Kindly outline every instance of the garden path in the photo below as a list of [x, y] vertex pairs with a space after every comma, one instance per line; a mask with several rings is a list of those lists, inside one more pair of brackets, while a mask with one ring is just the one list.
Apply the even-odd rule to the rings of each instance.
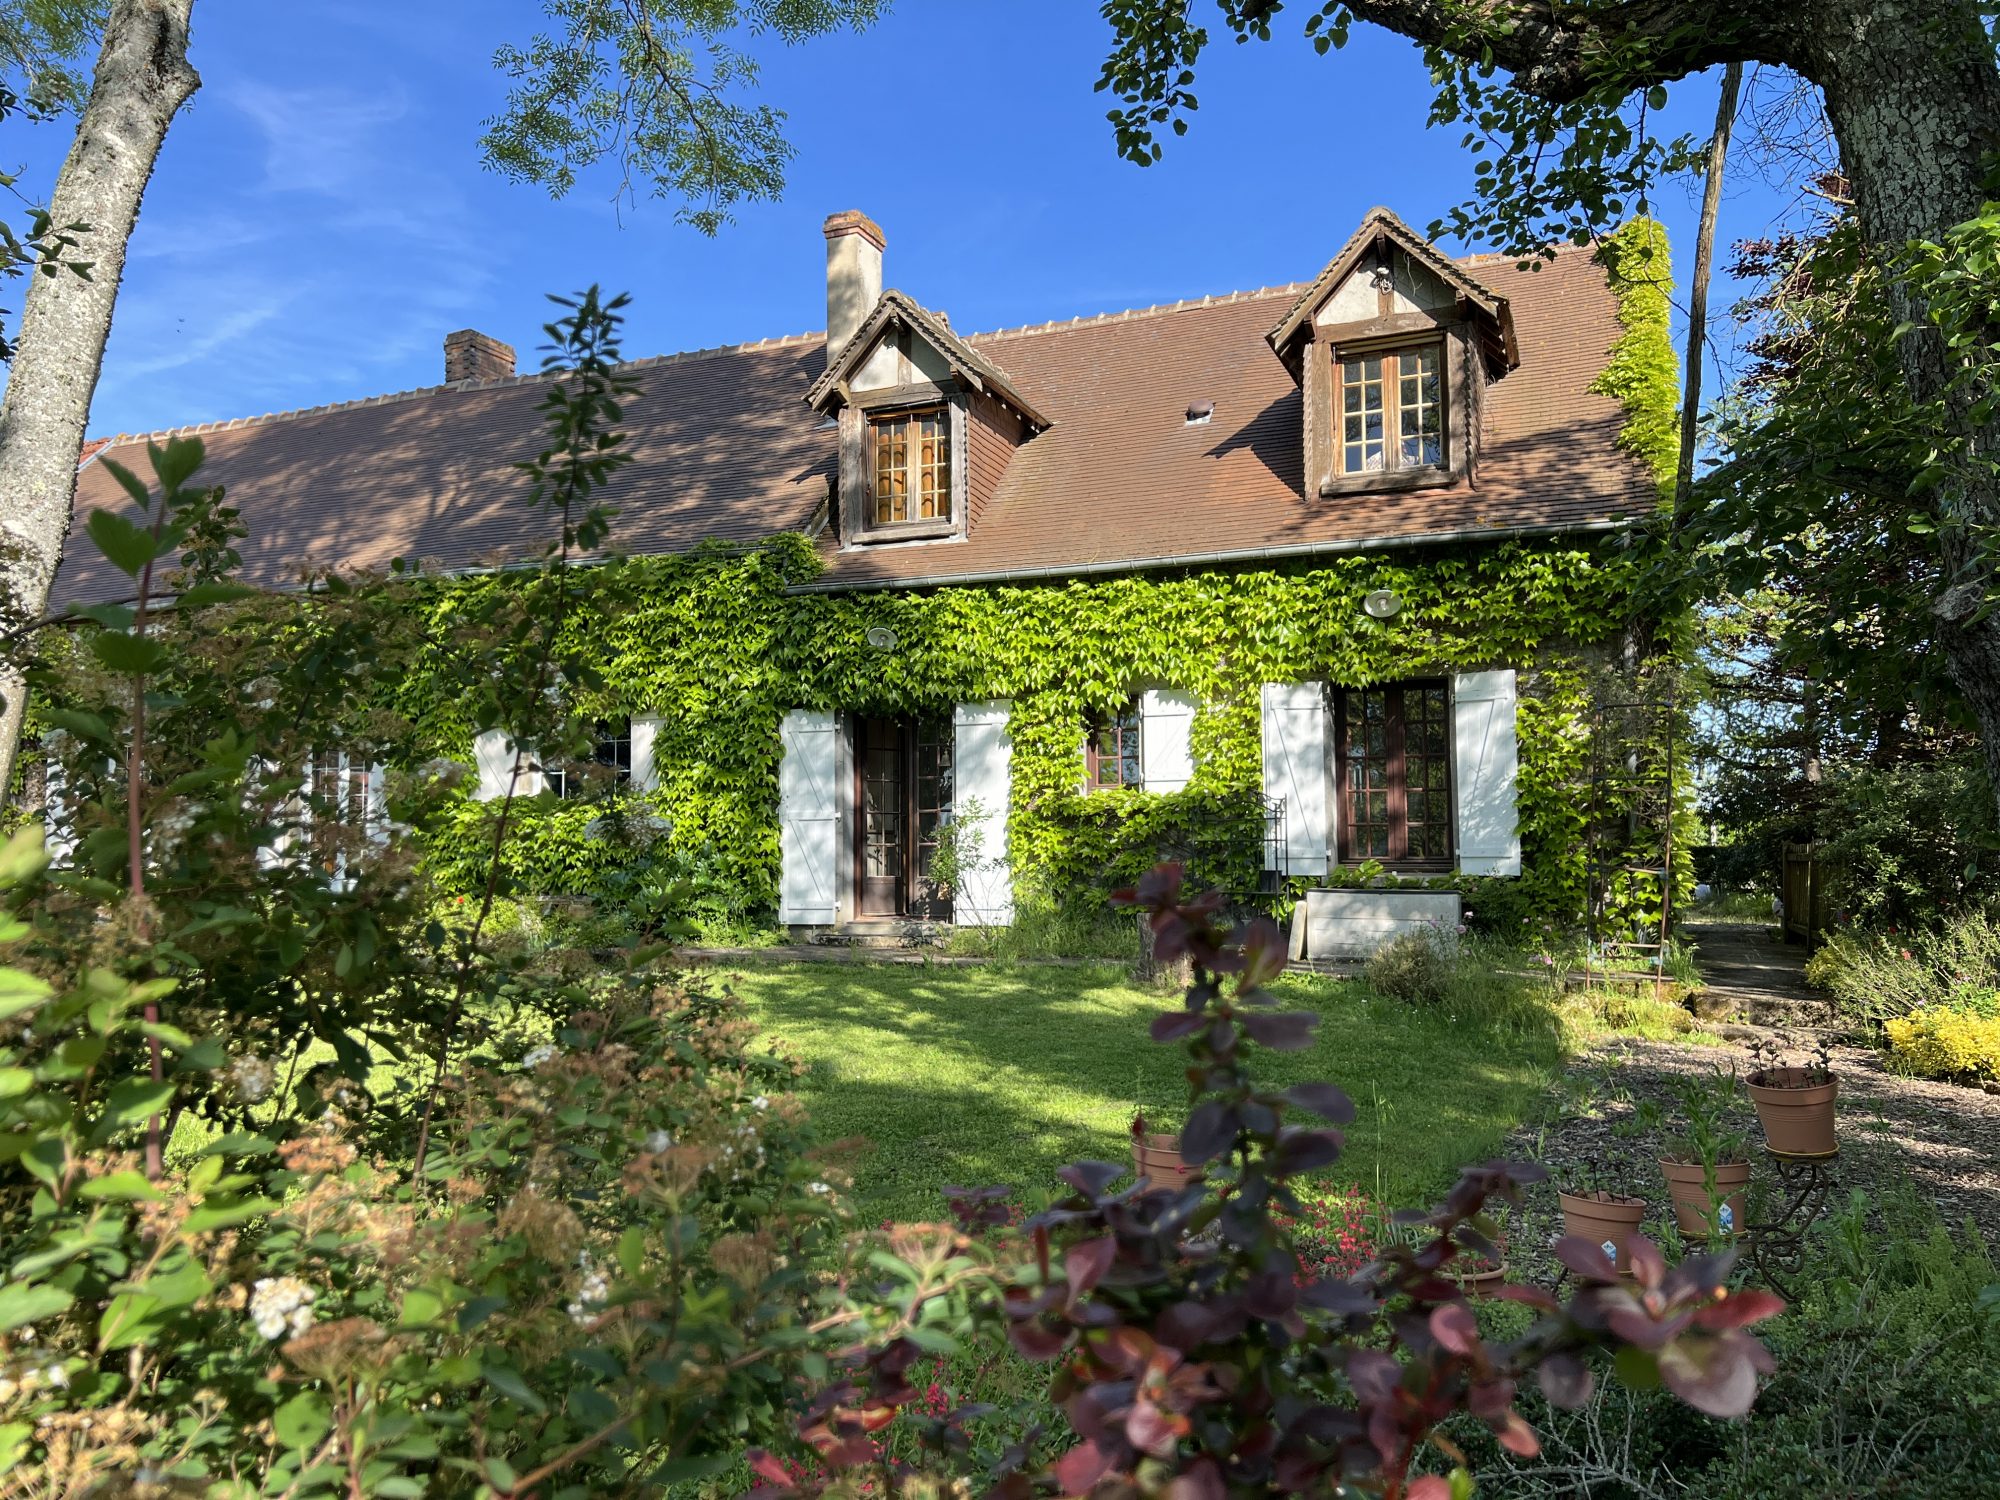
[[1697, 1006], [1703, 1016], [1741, 1018], [1756, 1025], [1796, 1026], [1812, 1024], [1812, 1013], [1825, 1007], [1806, 982], [1804, 949], [1784, 944], [1776, 927], [1760, 924], [1689, 921], [1680, 928], [1693, 942], [1696, 962], [1705, 986]]

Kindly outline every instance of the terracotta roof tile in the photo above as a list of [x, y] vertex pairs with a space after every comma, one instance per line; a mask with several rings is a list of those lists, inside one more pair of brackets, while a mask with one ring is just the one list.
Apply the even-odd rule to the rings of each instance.
[[[1259, 548], [1335, 545], [1362, 537], [1595, 522], [1650, 506], [1651, 479], [1614, 446], [1622, 417], [1615, 402], [1586, 392], [1620, 330], [1602, 272], [1583, 252], [1566, 251], [1537, 274], [1482, 260], [1481, 280], [1512, 301], [1523, 364], [1491, 389], [1478, 482], [1399, 495], [1303, 498], [1299, 390], [1262, 337], [1300, 292], [1294, 286], [970, 337], [965, 342], [1010, 374], [1055, 423], [1021, 448], [966, 541], [897, 547], [827, 548], [828, 583], [866, 587], [1039, 568], [1104, 567]], [[248, 580], [282, 586], [308, 567], [376, 568], [401, 555], [444, 570], [485, 566], [534, 556], [548, 528], [528, 509], [516, 463], [539, 442], [541, 376], [433, 388], [290, 414], [204, 425], [208, 478], [225, 486], [252, 531], [243, 549]], [[611, 485], [616, 547], [637, 553], [683, 550], [706, 538], [745, 541], [817, 525], [835, 469], [836, 435], [802, 399], [824, 367], [824, 338], [815, 335], [633, 362], [639, 391], [625, 409], [634, 460]], [[114, 596], [123, 583], [80, 537], [69, 548], [54, 595], [56, 602]], [[101, 463], [87, 461], [79, 477], [78, 513], [125, 499]], [[145, 473], [144, 438], [119, 437], [100, 451]], [[1215, 401], [1211, 423], [1187, 426], [1184, 411], [1193, 400]]]

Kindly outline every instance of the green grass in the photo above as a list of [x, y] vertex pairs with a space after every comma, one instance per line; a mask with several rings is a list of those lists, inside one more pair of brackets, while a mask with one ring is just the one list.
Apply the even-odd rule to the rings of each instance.
[[[823, 1139], [866, 1138], [855, 1167], [858, 1207], [871, 1218], [943, 1217], [945, 1184], [1005, 1183], [1034, 1192], [1053, 1185], [1054, 1170], [1076, 1158], [1128, 1159], [1128, 1130], [1135, 1104], [1176, 1126], [1187, 1103], [1183, 1053], [1149, 1039], [1146, 1023], [1178, 998], [1139, 987], [1116, 968], [1058, 968], [778, 965], [745, 967], [735, 985], [757, 1020], [811, 1064], [801, 1092]], [[1311, 1008], [1322, 1015], [1316, 1046], [1298, 1054], [1259, 1052], [1257, 1075], [1276, 1084], [1324, 1078], [1342, 1085], [1359, 1106], [1346, 1157], [1329, 1176], [1401, 1205], [1427, 1201], [1451, 1183], [1459, 1166], [1495, 1155], [1507, 1130], [1530, 1112], [1561, 1058], [1556, 1023], [1482, 1023], [1377, 998], [1360, 983], [1293, 978], [1276, 985], [1285, 1008]]]

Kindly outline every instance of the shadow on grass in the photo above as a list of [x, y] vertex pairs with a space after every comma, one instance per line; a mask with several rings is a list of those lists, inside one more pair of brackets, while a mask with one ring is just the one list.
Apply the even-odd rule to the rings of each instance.
[[[1032, 1192], [1052, 1185], [1055, 1169], [1079, 1157], [1123, 1160], [1135, 1107], [1166, 1128], [1176, 1128], [1187, 1105], [1183, 1053], [1149, 1040], [1147, 1022], [1179, 999], [1135, 986], [1115, 971], [792, 967], [746, 970], [737, 986], [759, 1022], [812, 1065], [801, 1092], [824, 1139], [861, 1136], [870, 1144], [856, 1164], [859, 1207], [871, 1217], [938, 1217], [944, 1210], [941, 1188], [950, 1183], [1003, 1183]], [[1343, 1086], [1359, 1106], [1347, 1157], [1328, 1177], [1405, 1204], [1428, 1199], [1448, 1185], [1460, 1164], [1489, 1157], [1528, 1109], [1559, 1054], [1553, 1024], [1523, 1031], [1470, 1023], [1375, 998], [1361, 986], [1285, 983], [1280, 1005], [1315, 1010], [1323, 1017], [1315, 1046], [1300, 1053], [1258, 1052], [1256, 1075], [1274, 1086], [1323, 1077]]]

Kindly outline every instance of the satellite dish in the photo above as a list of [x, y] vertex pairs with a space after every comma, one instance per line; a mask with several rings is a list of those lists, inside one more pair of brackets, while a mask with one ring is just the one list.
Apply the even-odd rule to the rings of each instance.
[[1372, 618], [1379, 620], [1387, 620], [1400, 612], [1403, 603], [1393, 590], [1385, 589], [1377, 589], [1367, 594], [1364, 600], [1363, 607], [1366, 614]]
[[898, 638], [894, 631], [884, 626], [876, 626], [867, 630], [865, 637], [868, 646], [881, 651], [890, 651], [895, 649], [899, 643]]

